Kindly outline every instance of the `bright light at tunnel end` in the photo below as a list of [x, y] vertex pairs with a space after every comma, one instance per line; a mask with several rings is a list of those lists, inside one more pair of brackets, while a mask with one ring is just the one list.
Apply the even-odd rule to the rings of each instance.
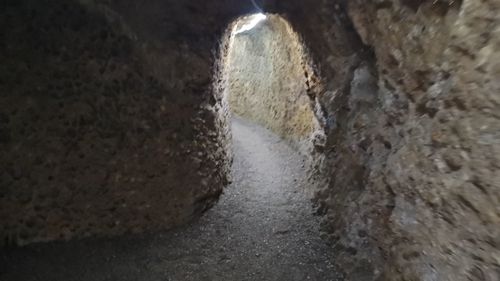
[[235, 34], [239, 34], [248, 31], [252, 29], [260, 22], [266, 19], [268, 17], [264, 14], [262, 13], [258, 13], [250, 16], [248, 22], [244, 24], [238, 29], [233, 33]]

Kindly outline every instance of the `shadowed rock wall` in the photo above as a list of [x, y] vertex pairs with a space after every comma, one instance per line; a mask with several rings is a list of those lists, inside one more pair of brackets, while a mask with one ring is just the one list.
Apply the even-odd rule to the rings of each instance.
[[[22, 244], [30, 242], [84, 237], [94, 235], [111, 235], [172, 227], [198, 215], [214, 203], [227, 179], [229, 160], [227, 156], [225, 111], [221, 108], [216, 92], [212, 90], [212, 49], [216, 44], [215, 35], [208, 39], [190, 34], [188, 28], [178, 31], [185, 21], [171, 17], [171, 23], [176, 28], [163, 27], [169, 41], [159, 37], [154, 40], [139, 16], [128, 25], [125, 21], [128, 10], [117, 4], [51, 0], [33, 1], [4, 1], [0, 14], [1, 43], [0, 48], [0, 130], [1, 134], [0, 151], [0, 236], [3, 242]], [[203, 41], [204, 50], [193, 49]]]

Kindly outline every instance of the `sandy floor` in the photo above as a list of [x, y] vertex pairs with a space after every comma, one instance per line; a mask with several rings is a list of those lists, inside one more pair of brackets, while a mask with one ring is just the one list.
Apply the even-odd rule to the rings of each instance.
[[178, 281], [201, 280], [205, 281], [274, 280], [292, 281], [315, 280], [343, 280], [333, 266], [333, 252], [319, 237], [318, 218], [313, 216], [309, 201], [303, 190], [305, 183], [305, 174], [301, 157], [276, 136], [261, 127], [236, 118], [233, 122], [234, 151], [233, 184], [229, 186], [217, 205], [197, 221], [186, 227], [163, 233], [128, 236], [110, 239], [90, 239], [65, 243], [40, 244], [18, 249], [0, 251], [0, 281], [20, 280], [69, 281], [75, 280], [88, 281], [112, 280], [117, 281], [133, 280]]

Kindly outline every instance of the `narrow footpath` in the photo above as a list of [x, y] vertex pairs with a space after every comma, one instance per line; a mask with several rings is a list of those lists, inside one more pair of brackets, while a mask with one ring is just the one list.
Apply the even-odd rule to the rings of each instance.
[[0, 252], [0, 280], [5, 281], [101, 281], [244, 281], [302, 281], [306, 280], [325, 281], [343, 280], [333, 265], [334, 252], [319, 237], [319, 221], [312, 214], [311, 204], [306, 193], [306, 176], [302, 158], [281, 139], [267, 130], [247, 121], [236, 118], [232, 122], [234, 154], [233, 182], [227, 189], [217, 205], [206, 213], [202, 218], [185, 227], [163, 233], [136, 235], [106, 239], [89, 239], [78, 241], [41, 244]]

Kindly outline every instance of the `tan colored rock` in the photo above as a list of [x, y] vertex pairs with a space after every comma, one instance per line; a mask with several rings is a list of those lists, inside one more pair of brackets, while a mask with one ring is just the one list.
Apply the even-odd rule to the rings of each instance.
[[226, 66], [227, 84], [225, 91], [231, 111], [238, 115], [264, 125], [290, 141], [298, 148], [307, 148], [312, 132], [317, 129], [317, 123], [311, 105], [311, 100], [306, 93], [310, 90], [308, 72], [310, 67], [298, 36], [284, 19], [275, 15], [268, 15], [266, 19], [250, 30], [240, 33], [235, 33], [252, 17], [241, 19], [234, 28], [227, 56]]

